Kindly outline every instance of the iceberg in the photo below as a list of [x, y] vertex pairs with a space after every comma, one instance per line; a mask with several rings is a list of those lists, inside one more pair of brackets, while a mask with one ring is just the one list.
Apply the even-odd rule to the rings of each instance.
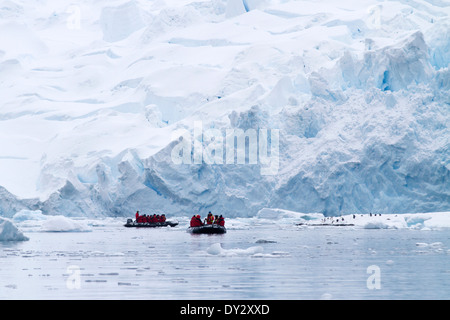
[[11, 220], [4, 218], [0, 217], [0, 242], [5, 241], [27, 241], [30, 239], [24, 235], [14, 224]]
[[228, 257], [237, 256], [252, 256], [263, 253], [263, 248], [260, 246], [253, 246], [246, 249], [235, 248], [233, 249], [223, 249], [220, 243], [216, 243], [207, 248], [207, 253], [211, 255], [215, 255]]
[[84, 221], [78, 221], [62, 216], [52, 216], [42, 223], [41, 230], [43, 232], [89, 232], [92, 230], [88, 226]]

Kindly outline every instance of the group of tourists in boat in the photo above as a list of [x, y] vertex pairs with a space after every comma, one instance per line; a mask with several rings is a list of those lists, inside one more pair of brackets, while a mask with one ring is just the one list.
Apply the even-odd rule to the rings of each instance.
[[226, 233], [225, 220], [222, 215], [218, 216], [219, 215], [213, 215], [210, 211], [207, 216], [203, 222], [202, 221], [200, 215], [193, 215], [190, 222], [190, 226], [187, 231], [194, 234], [221, 234]]
[[136, 223], [162, 223], [166, 222], [166, 219], [165, 214], [160, 215], [158, 214], [149, 215], [147, 216], [146, 214], [142, 215], [141, 216], [139, 211], [137, 211], [135, 215], [136, 221], [135, 219]]
[[206, 225], [218, 225], [224, 227], [225, 225], [225, 220], [222, 215], [213, 215], [210, 211], [207, 216], [204, 220], [203, 223], [199, 214], [195, 215], [192, 216], [190, 223], [190, 227], [198, 227]]
[[[199, 214], [195, 215], [191, 218], [190, 225], [187, 231], [191, 233], [226, 233], [225, 224], [225, 220], [222, 215], [213, 215], [210, 211], [206, 217], [203, 222]], [[143, 227], [147, 228], [148, 227], [164, 227], [168, 226], [173, 227], [179, 224], [178, 222], [166, 221], [165, 214], [141, 215], [138, 210], [135, 215], [135, 220], [132, 219], [128, 219], [124, 227], [136, 227], [138, 228]]]

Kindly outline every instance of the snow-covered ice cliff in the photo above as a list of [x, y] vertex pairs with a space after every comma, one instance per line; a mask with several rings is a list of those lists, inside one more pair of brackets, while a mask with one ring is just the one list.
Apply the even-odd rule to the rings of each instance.
[[[0, 214], [9, 218], [21, 210], [41, 210], [44, 214], [74, 216], [129, 215], [136, 211], [184, 215], [210, 210], [230, 216], [254, 216], [263, 208], [279, 208], [303, 212], [320, 212], [326, 215], [375, 212], [392, 213], [450, 211], [450, 153], [449, 149], [450, 89], [450, 4], [445, 1], [296, 1], [282, 0], [138, 1], [39, 1], [9, 0], [0, 2]], [[195, 162], [179, 164], [174, 161], [172, 151], [180, 142], [178, 132], [190, 132], [194, 147], [201, 139], [203, 150], [212, 145], [206, 134], [237, 129], [279, 132], [277, 171], [262, 175], [261, 152], [256, 162], [240, 164]], [[201, 136], [195, 136], [196, 124], [202, 124]], [[196, 151], [193, 147], [188, 159], [195, 160]]]

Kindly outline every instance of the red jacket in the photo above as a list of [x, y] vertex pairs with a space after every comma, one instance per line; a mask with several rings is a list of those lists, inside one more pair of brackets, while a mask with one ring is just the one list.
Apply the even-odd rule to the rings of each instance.
[[190, 225], [191, 227], [195, 227], [202, 226], [203, 224], [201, 220], [202, 219], [200, 219], [195, 216], [194, 215], [191, 219]]
[[210, 213], [207, 217], [206, 222], [207, 220], [207, 224], [213, 224], [214, 220], [214, 216], [211, 214]]

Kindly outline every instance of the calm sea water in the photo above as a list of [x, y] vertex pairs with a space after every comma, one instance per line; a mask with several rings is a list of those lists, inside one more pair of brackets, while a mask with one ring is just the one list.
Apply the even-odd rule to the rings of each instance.
[[33, 232], [25, 233], [31, 240], [24, 242], [0, 243], [0, 299], [204, 299], [283, 299], [288, 300], [311, 299], [450, 299], [450, 229], [428, 231], [401, 229], [382, 229], [370, 230], [347, 227], [327, 227], [305, 228], [289, 225], [240, 223], [238, 228], [229, 228], [225, 235], [194, 235], [187, 233], [185, 223], [173, 228], [149, 229], [127, 229], [120, 222], [92, 227], [92, 232], [66, 233]]

